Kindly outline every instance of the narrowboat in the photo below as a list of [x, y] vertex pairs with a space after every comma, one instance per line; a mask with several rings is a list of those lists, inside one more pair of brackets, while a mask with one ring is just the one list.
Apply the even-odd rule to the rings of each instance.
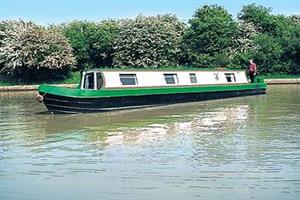
[[144, 107], [173, 104], [174, 103], [193, 102], [205, 100], [227, 98], [242, 96], [266, 94], [266, 85], [262, 78], [256, 78], [255, 83], [249, 83], [245, 71], [239, 70], [213, 70], [209, 71], [201, 70], [120, 70], [95, 69], [82, 72], [81, 80], [77, 88], [68, 88], [49, 85], [40, 85], [38, 89], [39, 93], [37, 97], [38, 101], [43, 102], [50, 113], [76, 113], [99, 112], [116, 110], [140, 108]]

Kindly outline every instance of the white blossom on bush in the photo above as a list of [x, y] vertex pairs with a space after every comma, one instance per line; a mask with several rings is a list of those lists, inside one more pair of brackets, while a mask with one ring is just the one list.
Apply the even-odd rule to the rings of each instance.
[[123, 21], [121, 30], [114, 43], [113, 66], [131, 66], [145, 68], [155, 68], [161, 66], [174, 66], [178, 65], [178, 62], [182, 53], [182, 36], [185, 29], [185, 25], [179, 21], [177, 17], [172, 15], [162, 15], [147, 17], [140, 15], [132, 20]]
[[76, 63], [70, 46], [67, 39], [60, 33], [54, 30], [48, 30], [41, 26], [36, 25], [30, 22], [18, 21], [2, 21], [0, 24], [0, 68], [1, 66], [0, 72], [8, 75], [21, 76], [25, 74], [30, 76], [30, 72], [39, 72], [40, 70], [49, 71], [67, 71]]
[[258, 50], [259, 47], [254, 43], [254, 38], [259, 32], [253, 23], [249, 22], [241, 21], [239, 21], [238, 26], [238, 34], [234, 41], [233, 45], [230, 50], [231, 50], [231, 55], [234, 55], [238, 53], [245, 53], [249, 51], [255, 52], [254, 51]]

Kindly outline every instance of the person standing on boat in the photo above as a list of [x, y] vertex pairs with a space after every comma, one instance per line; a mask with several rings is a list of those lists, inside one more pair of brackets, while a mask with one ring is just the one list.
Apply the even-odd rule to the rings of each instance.
[[256, 75], [257, 71], [257, 69], [256, 64], [252, 61], [254, 60], [250, 59], [249, 64], [249, 74], [251, 82], [252, 83], [254, 83], [254, 79]]

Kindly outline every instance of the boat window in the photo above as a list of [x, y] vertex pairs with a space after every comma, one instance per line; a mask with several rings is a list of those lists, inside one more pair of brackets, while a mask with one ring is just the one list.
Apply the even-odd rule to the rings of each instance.
[[94, 89], [94, 73], [92, 72], [88, 73], [86, 73], [84, 79], [84, 87], [82, 88], [87, 89]]
[[225, 73], [225, 75], [227, 82], [236, 82], [236, 79], [234, 73]]
[[179, 83], [179, 81], [177, 75], [178, 74], [164, 74], [164, 77], [167, 84], [175, 84]]
[[98, 72], [97, 75], [97, 89], [101, 89], [101, 88], [103, 85], [103, 80], [102, 76], [100, 72]]
[[120, 80], [123, 86], [124, 85], [137, 85], [138, 83], [137, 79], [136, 74], [120, 74], [119, 77], [120, 75]]
[[197, 83], [197, 78], [195, 73], [191, 73], [189, 74], [190, 76], [190, 82], [193, 83]]

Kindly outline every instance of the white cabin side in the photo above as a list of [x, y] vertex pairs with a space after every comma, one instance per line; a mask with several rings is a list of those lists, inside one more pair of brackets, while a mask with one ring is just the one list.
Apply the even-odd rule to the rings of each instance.
[[[219, 84], [244, 84], [248, 83], [245, 71], [103, 71], [102, 73], [104, 77], [104, 88], [117, 88], [140, 87], [154, 87], [177, 86], [185, 86]], [[135, 79], [135, 81], [129, 82], [122, 82], [122, 78]]]
[[83, 72], [81, 85], [80, 89], [99, 89], [104, 88], [108, 89], [117, 88], [124, 88], [147, 87], [157, 87], [180, 86], [214, 85], [229, 84], [247, 84], [248, 82], [245, 71], [188, 71], [147, 71], [109, 70], [88, 70], [90, 71]]

